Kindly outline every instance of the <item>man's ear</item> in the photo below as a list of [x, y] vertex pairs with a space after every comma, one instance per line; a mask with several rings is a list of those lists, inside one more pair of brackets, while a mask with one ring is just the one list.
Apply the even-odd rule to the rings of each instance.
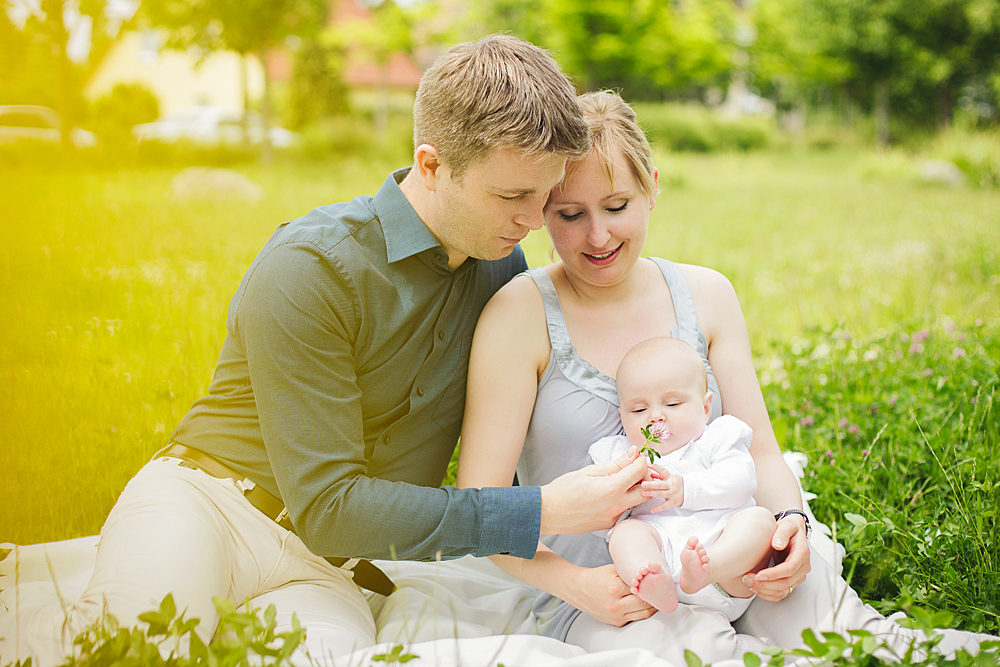
[[436, 191], [439, 181], [443, 174], [440, 170], [446, 166], [438, 150], [433, 146], [429, 144], [420, 144], [415, 151], [415, 168], [419, 173], [420, 177], [425, 188], [429, 191]]

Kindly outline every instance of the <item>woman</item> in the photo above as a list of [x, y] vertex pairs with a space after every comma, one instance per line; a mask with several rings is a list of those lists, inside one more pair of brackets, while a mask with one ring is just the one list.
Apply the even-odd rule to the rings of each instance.
[[[543, 591], [535, 600], [539, 631], [592, 651], [639, 645], [682, 665], [684, 648], [692, 650], [708, 663], [764, 646], [757, 638], [791, 648], [800, 645], [804, 627], [842, 631], [860, 627], [906, 640], [913, 636], [864, 605], [822, 558], [810, 558], [806, 524], [797, 483], [784, 461], [773, 433], [754, 369], [746, 326], [735, 292], [727, 279], [711, 269], [640, 257], [647, 230], [649, 213], [656, 204], [658, 176], [649, 146], [631, 108], [615, 95], [604, 92], [579, 98], [592, 135], [593, 149], [583, 160], [568, 165], [565, 183], [552, 193], [545, 209], [545, 223], [560, 261], [514, 279], [493, 298], [481, 315], [473, 343], [458, 476], [459, 486], [511, 485], [516, 470], [520, 484], [537, 485], [590, 463], [586, 448], [596, 439], [621, 432], [613, 378], [621, 358], [636, 343], [657, 336], [671, 335], [691, 343], [703, 357], [714, 399], [712, 419], [730, 413], [753, 428], [752, 452], [758, 480], [756, 503], [782, 516], [771, 539], [778, 564], [745, 578], [758, 597], [737, 625], [745, 635], [737, 635], [721, 613], [689, 605], [669, 614], [658, 613], [630, 592], [614, 571], [603, 535], [545, 536], [531, 561], [501, 556], [492, 557], [503, 570]], [[947, 650], [976, 643], [973, 635], [953, 632], [942, 646]], [[643, 494], [653, 496], [664, 482], [653, 479], [643, 482]]]

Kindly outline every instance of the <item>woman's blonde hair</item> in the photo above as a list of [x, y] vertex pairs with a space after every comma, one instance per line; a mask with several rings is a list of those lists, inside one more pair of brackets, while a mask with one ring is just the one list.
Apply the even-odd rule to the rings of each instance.
[[510, 35], [494, 34], [477, 41], [459, 44], [451, 48], [426, 71], [421, 80], [414, 105], [414, 146], [429, 144], [435, 147], [449, 166], [454, 177], [459, 178], [470, 165], [486, 157], [496, 147], [519, 149], [529, 155], [558, 154], [570, 158], [583, 157], [589, 148], [587, 128], [582, 118], [575, 91], [552, 57], [541, 48]]
[[[621, 152], [645, 195], [652, 197], [656, 190], [651, 148], [643, 129], [638, 125], [635, 111], [618, 95], [609, 91], [600, 91], [582, 95], [577, 98], [589, 131], [592, 149], [599, 157], [604, 166], [610, 183], [614, 183], [614, 164], [617, 151]], [[572, 160], [567, 166], [566, 181], [571, 180], [582, 160]]]

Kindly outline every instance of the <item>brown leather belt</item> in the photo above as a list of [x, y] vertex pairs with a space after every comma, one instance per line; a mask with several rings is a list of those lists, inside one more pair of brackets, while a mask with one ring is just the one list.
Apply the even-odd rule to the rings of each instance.
[[[243, 491], [243, 495], [256, 509], [283, 528], [295, 534], [295, 529], [289, 517], [284, 503], [248, 478], [232, 469], [217, 459], [202, 451], [177, 443], [172, 443], [156, 454], [154, 458], [163, 457], [172, 457], [181, 460], [180, 464], [193, 469], [199, 469], [213, 477], [234, 480]], [[395, 590], [395, 586], [385, 573], [369, 561], [360, 559], [351, 559], [339, 557], [325, 557], [325, 560], [336, 567], [351, 570], [355, 583], [368, 590], [387, 596]], [[353, 566], [342, 568], [351, 560], [355, 561]]]

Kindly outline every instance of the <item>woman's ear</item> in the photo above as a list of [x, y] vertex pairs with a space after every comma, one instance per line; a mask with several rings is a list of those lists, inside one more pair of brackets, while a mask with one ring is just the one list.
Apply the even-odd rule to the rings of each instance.
[[424, 187], [429, 191], [436, 191], [439, 181], [442, 176], [441, 169], [446, 166], [438, 150], [433, 146], [429, 144], [420, 144], [415, 151], [415, 169], [417, 169]]
[[653, 182], [654, 184], [653, 191], [650, 196], [650, 210], [653, 210], [656, 204], [656, 201], [659, 190], [658, 182], [659, 174], [658, 169], [654, 166], [652, 175], [653, 177]]

